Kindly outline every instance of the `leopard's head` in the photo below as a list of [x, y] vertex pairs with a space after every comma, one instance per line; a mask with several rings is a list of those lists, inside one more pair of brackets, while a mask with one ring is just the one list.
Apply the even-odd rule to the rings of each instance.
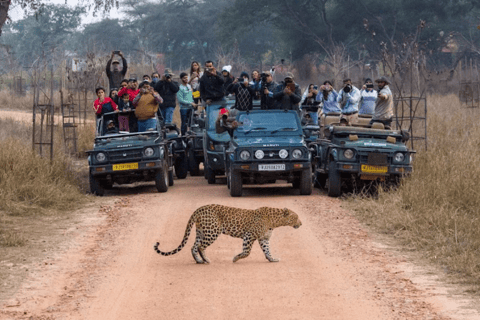
[[282, 217], [281, 217], [283, 224], [281, 225], [286, 226], [291, 226], [296, 229], [298, 229], [302, 224], [297, 214], [291, 210], [287, 208], [283, 208], [285, 209], [282, 209]]

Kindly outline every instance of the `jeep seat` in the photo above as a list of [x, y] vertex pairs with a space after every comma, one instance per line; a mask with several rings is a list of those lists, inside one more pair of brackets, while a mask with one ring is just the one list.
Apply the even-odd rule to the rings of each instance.
[[320, 119], [321, 127], [325, 127], [331, 124], [338, 123], [340, 123], [340, 113], [330, 113], [328, 114], [322, 114]]
[[356, 124], [356, 126], [364, 127], [368, 127], [370, 126], [370, 122], [372, 118], [372, 115], [364, 114], [359, 114], [358, 116], [358, 120]]

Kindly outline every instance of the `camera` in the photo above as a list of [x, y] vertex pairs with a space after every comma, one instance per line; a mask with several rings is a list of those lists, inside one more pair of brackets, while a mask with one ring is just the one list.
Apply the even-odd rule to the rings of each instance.
[[367, 84], [366, 87], [369, 88], [374, 88], [374, 85], [372, 84]]
[[207, 68], [209, 67], [205, 68], [205, 71], [211, 73], [213, 70], [213, 68]]
[[346, 84], [348, 85], [345, 85], [344, 89], [343, 89], [345, 93], [349, 93], [352, 89], [352, 86], [350, 84]]
[[121, 51], [118, 50], [114, 51], [114, 54], [118, 54], [117, 55], [121, 53], [119, 52]]
[[227, 121], [228, 117], [226, 114], [223, 114], [222, 117], [222, 119], [224, 122]]
[[169, 74], [165, 74], [165, 78], [167, 79], [170, 79], [171, 77], [171, 75]]
[[318, 90], [318, 86], [316, 85], [314, 85], [313, 88], [314, 90]]

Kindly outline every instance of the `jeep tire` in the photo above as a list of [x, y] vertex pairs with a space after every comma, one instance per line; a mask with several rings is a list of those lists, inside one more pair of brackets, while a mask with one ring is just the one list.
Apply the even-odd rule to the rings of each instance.
[[299, 184], [300, 195], [310, 195], [312, 192], [313, 185], [312, 184], [312, 173], [310, 168], [307, 169], [309, 170], [303, 170], [300, 177]]
[[215, 173], [207, 164], [205, 167], [206, 174], [206, 178], [208, 182], [208, 184], [215, 184], [216, 180]]
[[171, 167], [173, 168], [168, 168], [168, 186], [173, 186], [174, 184], [174, 176], [173, 169], [175, 168]]
[[105, 192], [105, 190], [102, 186], [100, 182], [97, 178], [93, 177], [91, 173], [89, 174], [89, 178], [90, 192], [95, 195], [99, 196], [103, 196]]
[[329, 165], [328, 182], [328, 196], [333, 197], [339, 197], [341, 194], [341, 188], [342, 184], [340, 172], [336, 169], [335, 162], [331, 161]]
[[178, 179], [184, 179], [187, 177], [188, 173], [188, 159], [185, 153], [184, 155], [180, 156], [175, 159], [175, 163], [174, 165], [175, 169], [175, 173]]
[[230, 191], [230, 195], [233, 197], [242, 197], [243, 187], [241, 174], [240, 172], [236, 172], [232, 170], [229, 170], [229, 177]]
[[164, 192], [168, 191], [169, 180], [168, 177], [168, 166], [165, 162], [162, 169], [158, 169], [155, 174], [155, 184], [158, 192]]
[[188, 165], [191, 177], [192, 176], [198, 176], [200, 175], [199, 164], [195, 156], [195, 152], [194, 152], [193, 148], [189, 148], [191, 149], [188, 149]]

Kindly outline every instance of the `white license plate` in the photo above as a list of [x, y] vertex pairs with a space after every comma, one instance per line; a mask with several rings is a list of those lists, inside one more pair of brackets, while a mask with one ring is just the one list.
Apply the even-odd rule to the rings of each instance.
[[285, 170], [285, 164], [259, 164], [258, 169], [260, 171], [280, 171]]

